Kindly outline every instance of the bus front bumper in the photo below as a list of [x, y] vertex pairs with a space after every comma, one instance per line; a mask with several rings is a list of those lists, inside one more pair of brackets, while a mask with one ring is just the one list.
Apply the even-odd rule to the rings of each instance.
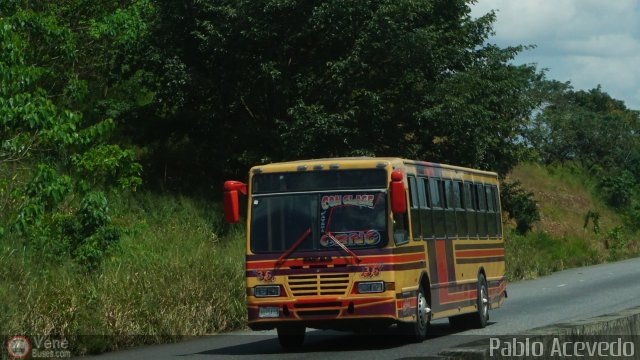
[[264, 301], [248, 302], [248, 324], [251, 329], [256, 330], [272, 329], [285, 323], [294, 323], [302, 324], [308, 327], [324, 329], [324, 328], [339, 329], [343, 327], [352, 328], [356, 325], [370, 323], [394, 323], [398, 318], [397, 302], [395, 297], [361, 297], [363, 298], [339, 299], [298, 299], [291, 301]]

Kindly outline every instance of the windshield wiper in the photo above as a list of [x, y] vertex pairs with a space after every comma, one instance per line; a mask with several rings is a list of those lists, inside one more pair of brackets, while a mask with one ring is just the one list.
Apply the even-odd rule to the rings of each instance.
[[336, 239], [333, 235], [329, 230], [329, 226], [333, 215], [333, 210], [336, 208], [332, 208], [330, 212], [327, 220], [327, 224], [325, 230], [325, 235], [329, 236], [330, 239], [337, 245], [346, 252], [353, 258], [354, 258], [357, 263], [360, 263], [362, 260], [352, 251], [345, 245]]
[[358, 256], [345, 245], [334, 237], [332, 233], [327, 230], [325, 233], [333, 242], [355, 259], [356, 262], [359, 263], [362, 261]]
[[311, 234], [311, 227], [310, 227], [305, 230], [305, 232], [284, 252], [278, 259], [275, 264], [275, 268], [277, 268], [282, 265], [282, 264], [299, 245]]

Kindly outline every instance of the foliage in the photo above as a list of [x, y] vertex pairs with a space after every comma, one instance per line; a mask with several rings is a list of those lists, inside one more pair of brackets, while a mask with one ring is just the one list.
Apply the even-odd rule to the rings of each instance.
[[[523, 47], [502, 48], [486, 44], [495, 16], [491, 13], [476, 19], [471, 17], [468, 1], [394, 1], [386, 0], [313, 2], [269, 0], [206, 1], [158, 4], [159, 19], [155, 34], [155, 72], [158, 84], [154, 106], [157, 119], [131, 124], [130, 130], [137, 142], [150, 147], [150, 164], [162, 178], [203, 179], [209, 181], [222, 176], [242, 176], [249, 165], [272, 161], [331, 156], [366, 155], [405, 156], [507, 172], [518, 160], [523, 150], [517, 136], [538, 100], [528, 93], [542, 77], [533, 66], [515, 66], [508, 63]], [[151, 123], [155, 124], [152, 132], [144, 131]]]
[[524, 133], [525, 140], [543, 162], [556, 164], [579, 163], [583, 169], [587, 169], [592, 177], [597, 178], [597, 193], [609, 205], [625, 215], [630, 229], [637, 228], [633, 222], [635, 215], [634, 205], [637, 201], [640, 178], [640, 112], [628, 109], [622, 101], [614, 99], [599, 87], [588, 91], [574, 91], [570, 85], [546, 80], [542, 86], [546, 89], [546, 102], [540, 112], [534, 117]]
[[[83, 67], [89, 59], [78, 55], [83, 39], [72, 18], [58, 16], [81, 3], [41, 4], [31, 7], [28, 2], [14, 1], [1, 4], [3, 14], [0, 23], [0, 100], [0, 176], [13, 179], [12, 183], [1, 183], [3, 202], [3, 220], [22, 240], [23, 245], [35, 250], [68, 248], [67, 253], [90, 267], [95, 267], [108, 244], [118, 240], [118, 230], [109, 227], [108, 221], [98, 226], [83, 222], [106, 212], [106, 203], [100, 206], [95, 190], [114, 187], [133, 189], [141, 183], [141, 169], [132, 151], [107, 142], [114, 127], [113, 120], [97, 120], [95, 112], [87, 110], [85, 102], [90, 81], [81, 79]], [[69, 219], [76, 218], [79, 223], [80, 234], [75, 235], [56, 230], [55, 223], [68, 223], [58, 215], [67, 211]], [[78, 198], [82, 199], [77, 213], [71, 210]], [[92, 208], [91, 214], [84, 213]], [[65, 245], [66, 239], [72, 242]]]
[[634, 196], [634, 188], [637, 184], [633, 174], [624, 169], [621, 173], [615, 176], [604, 176], [600, 182], [600, 188], [602, 191], [602, 195], [609, 205], [618, 208], [625, 208], [629, 206]]
[[617, 227], [609, 230], [605, 239], [605, 246], [609, 251], [609, 260], [614, 261], [622, 259], [627, 253], [626, 248], [629, 244], [629, 240], [621, 227]]
[[547, 82], [546, 106], [535, 116], [525, 134], [526, 139], [538, 153], [544, 163], [563, 162], [570, 160], [579, 161], [586, 169], [592, 169], [598, 176], [602, 170], [606, 174], [626, 170], [636, 175], [635, 182], [640, 181], [640, 173], [636, 170], [640, 169], [640, 112], [627, 109], [623, 102], [611, 97], [599, 87], [588, 91], [574, 91], [569, 84], [563, 84], [555, 82]]
[[[108, 196], [110, 222], [127, 226], [122, 232], [117, 252], [108, 252], [102, 259], [102, 265], [95, 271], [77, 271], [77, 261], [51, 262], [22, 248], [14, 249], [8, 239], [0, 239], [0, 316], [1, 332], [11, 334], [66, 335], [74, 355], [109, 351], [143, 343], [176, 341], [185, 337], [217, 333], [242, 327], [246, 318], [244, 275], [244, 232], [232, 231], [225, 237], [218, 237], [220, 219], [214, 219], [210, 214], [221, 214], [221, 208], [206, 200], [140, 192], [130, 195]], [[102, 195], [95, 193], [73, 217], [65, 217], [77, 230], [64, 229], [70, 234], [80, 234], [81, 223], [92, 227], [107, 221], [103, 216], [104, 203]]]
[[628, 210], [625, 214], [625, 223], [628, 228], [632, 230], [637, 232], [640, 228], [640, 203], [636, 198], [636, 201], [630, 206]]
[[117, 145], [99, 144], [80, 154], [75, 154], [71, 157], [71, 161], [80, 175], [83, 177], [83, 186], [89, 188], [107, 184], [117, 184], [123, 188], [128, 188], [135, 189], [142, 183], [141, 178], [138, 176], [142, 170], [141, 165], [135, 162], [135, 156], [132, 150], [123, 150]]
[[519, 181], [509, 182], [504, 180], [501, 184], [500, 194], [502, 207], [508, 214], [509, 218], [516, 221], [516, 231], [522, 235], [531, 230], [534, 223], [540, 220], [540, 214], [536, 202], [533, 197], [533, 193], [525, 190]]
[[596, 247], [580, 238], [574, 237], [563, 237], [559, 238], [543, 232], [533, 231], [523, 235], [515, 232], [508, 234], [505, 246], [506, 266], [507, 276], [509, 280], [529, 279], [550, 274], [552, 272], [574, 267], [591, 265], [606, 260]]
[[600, 214], [598, 211], [588, 210], [586, 215], [585, 216], [585, 221], [583, 227], [585, 229], [587, 229], [590, 221], [592, 224], [592, 230], [594, 234], [599, 234], [600, 232]]

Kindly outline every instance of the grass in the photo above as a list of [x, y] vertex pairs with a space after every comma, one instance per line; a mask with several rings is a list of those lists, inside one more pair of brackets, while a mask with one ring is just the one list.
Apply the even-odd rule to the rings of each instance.
[[541, 215], [541, 220], [533, 230], [545, 232], [557, 237], [565, 237], [576, 236], [590, 241], [600, 238], [593, 230], [593, 222], [585, 228], [585, 219], [589, 211], [599, 214], [599, 226], [602, 232], [622, 225], [619, 215], [605, 205], [603, 201], [595, 196], [597, 192], [593, 179], [580, 168], [572, 166], [555, 166], [547, 167], [536, 164], [521, 164], [514, 169], [508, 177], [509, 180], [519, 180], [524, 188], [534, 193]]
[[[510, 181], [519, 180], [525, 189], [532, 192], [539, 208], [541, 219], [534, 227], [533, 231], [523, 236], [509, 230], [506, 239], [506, 247], [507, 277], [512, 280], [533, 278], [568, 268], [618, 260], [640, 255], [640, 241], [637, 233], [626, 230], [619, 215], [606, 206], [602, 200], [598, 198], [595, 182], [588, 174], [579, 167], [569, 164], [565, 166], [544, 166], [536, 164], [521, 164], [514, 169], [508, 177]], [[507, 229], [513, 229], [513, 224], [507, 224]]]
[[117, 349], [145, 342], [166, 342], [186, 336], [208, 334], [243, 327], [245, 323], [244, 288], [244, 236], [242, 230], [226, 229], [226, 236], [221, 236], [225, 229], [221, 222], [212, 220], [221, 216], [220, 209], [198, 200], [166, 195], [141, 194], [136, 196], [117, 199], [114, 208], [114, 221], [127, 228], [119, 249], [106, 259], [100, 270], [89, 274], [80, 271], [70, 262], [44, 264], [27, 254], [24, 249], [18, 250], [5, 239], [0, 252], [0, 293], [2, 297], [0, 318], [1, 334], [90, 335], [102, 335], [96, 337], [84, 336], [73, 342], [76, 353], [94, 353]]
[[557, 238], [543, 232], [531, 232], [524, 236], [511, 232], [507, 238], [505, 247], [507, 276], [509, 280], [530, 279], [545, 275], [568, 268], [595, 264], [603, 261], [602, 254], [580, 238], [574, 237]]

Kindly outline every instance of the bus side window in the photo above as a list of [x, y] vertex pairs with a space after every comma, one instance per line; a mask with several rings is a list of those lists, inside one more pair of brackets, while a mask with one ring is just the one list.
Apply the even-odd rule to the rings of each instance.
[[415, 177], [411, 176], [408, 176], [409, 185], [410, 199], [410, 205], [412, 209], [417, 209], [418, 207], [418, 196]]
[[496, 218], [495, 214], [496, 214], [495, 200], [491, 185], [485, 185], [485, 190], [487, 201], [487, 208], [488, 210], [487, 215], [488, 233], [489, 237], [496, 237], [498, 232], [497, 227]]
[[422, 236], [424, 239], [433, 237], [432, 214], [431, 205], [428, 192], [428, 186], [425, 178], [419, 177], [418, 187], [420, 196], [420, 219], [422, 227]]
[[464, 201], [464, 206], [466, 210], [466, 216], [468, 228], [468, 233], [470, 238], [477, 238], [477, 232], [475, 206], [475, 200], [472, 189], [472, 184], [468, 182], [464, 182], [463, 186], [464, 188], [463, 195]]
[[457, 181], [453, 181], [449, 180], [447, 181], [448, 185], [450, 194], [448, 203], [450, 208], [455, 209], [460, 209], [461, 207], [461, 200], [459, 186]]
[[494, 203], [495, 216], [496, 230], [496, 236], [498, 237], [502, 237], [502, 232], [501, 213], [500, 202], [499, 202], [497, 186], [493, 185], [491, 187], [492, 198]]
[[452, 180], [444, 180], [445, 206], [445, 221], [447, 237], [453, 238], [457, 237], [456, 219], [455, 216], [456, 201], [454, 191], [454, 184]]
[[464, 191], [462, 182], [458, 181], [454, 181], [454, 187], [453, 185], [454, 195], [455, 207], [457, 229], [458, 233], [458, 237], [464, 238], [468, 238], [468, 229], [467, 225], [466, 212], [464, 204]]
[[436, 238], [442, 238], [446, 235], [444, 207], [442, 181], [438, 179], [434, 178], [428, 178], [429, 186], [428, 191], [431, 202], [432, 207], [433, 233]]
[[486, 195], [483, 184], [476, 184], [477, 200], [478, 200], [477, 205], [478, 205], [477, 210], [477, 214], [478, 234], [480, 238], [486, 238], [488, 234], [487, 221], [487, 217], [486, 212], [487, 208], [486, 199]]
[[420, 212], [418, 206], [419, 202], [418, 198], [419, 194], [418, 188], [416, 184], [416, 178], [413, 176], [408, 176], [409, 187], [410, 199], [410, 218], [412, 225], [412, 234], [414, 239], [417, 239], [421, 237]]
[[485, 191], [487, 200], [487, 209], [489, 212], [493, 212], [494, 210], [494, 203], [491, 192], [491, 187], [490, 185], [486, 185], [485, 187]]
[[440, 186], [441, 181], [433, 178], [429, 178], [429, 194], [432, 201], [432, 207], [437, 208], [443, 208], [443, 205]]
[[423, 178], [419, 178], [421, 181], [420, 180], [418, 185], [419, 201], [419, 205], [420, 209], [424, 209], [429, 208], [428, 203], [428, 198], [424, 184], [424, 180], [423, 182], [422, 179]]

